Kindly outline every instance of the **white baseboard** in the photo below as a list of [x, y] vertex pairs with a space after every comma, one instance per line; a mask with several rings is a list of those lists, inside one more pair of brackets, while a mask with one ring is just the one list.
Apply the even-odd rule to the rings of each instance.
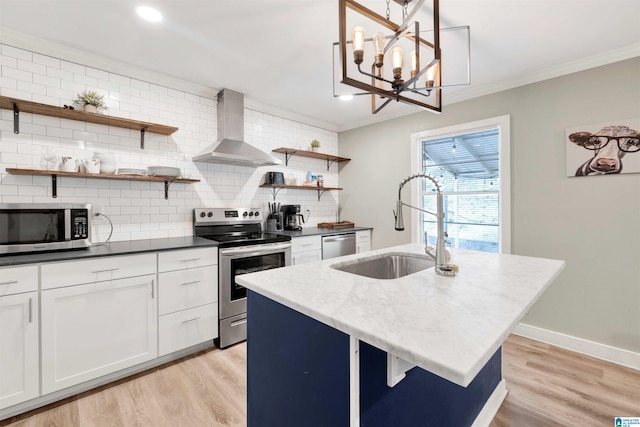
[[521, 323], [513, 330], [513, 334], [539, 341], [572, 351], [600, 359], [633, 369], [640, 370], [640, 354], [630, 351], [560, 333]]
[[471, 427], [488, 427], [497, 413], [507, 395], [506, 383], [503, 378], [496, 387], [487, 401], [473, 423]]

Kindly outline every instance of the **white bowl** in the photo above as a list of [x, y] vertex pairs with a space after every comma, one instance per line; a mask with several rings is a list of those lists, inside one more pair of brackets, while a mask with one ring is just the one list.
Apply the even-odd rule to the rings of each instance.
[[108, 174], [110, 175], [115, 173], [117, 168], [115, 163], [105, 163], [101, 161], [100, 166], [100, 173], [104, 174]]

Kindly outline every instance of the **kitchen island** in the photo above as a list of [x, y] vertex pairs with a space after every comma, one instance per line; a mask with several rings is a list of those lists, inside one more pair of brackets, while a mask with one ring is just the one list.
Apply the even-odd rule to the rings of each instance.
[[390, 254], [424, 254], [422, 245], [410, 244], [308, 264], [238, 276], [236, 281], [250, 290], [248, 301], [248, 347], [247, 361], [248, 401], [248, 426], [291, 425], [374, 426], [454, 425], [459, 426], [488, 425], [507, 392], [501, 375], [501, 345], [527, 311], [563, 269], [564, 261], [459, 250], [452, 251], [453, 261], [461, 269], [456, 277], [438, 276], [431, 268], [396, 279], [386, 280], [366, 277], [332, 268]]

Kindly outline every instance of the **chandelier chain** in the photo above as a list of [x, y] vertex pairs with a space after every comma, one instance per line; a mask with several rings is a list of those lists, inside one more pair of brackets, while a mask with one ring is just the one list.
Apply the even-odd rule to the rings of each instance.
[[408, 14], [408, 5], [409, 1], [407, 0], [405, 0], [403, 6], [403, 23], [406, 19]]
[[386, 0], [386, 16], [387, 20], [390, 20], [390, 0]]

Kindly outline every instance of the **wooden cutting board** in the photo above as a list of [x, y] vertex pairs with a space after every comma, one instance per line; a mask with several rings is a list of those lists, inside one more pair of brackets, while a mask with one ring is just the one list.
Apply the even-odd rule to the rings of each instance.
[[318, 223], [317, 227], [320, 228], [338, 229], [345, 228], [352, 228], [354, 227], [354, 223], [349, 221], [342, 221], [340, 222], [328, 222]]

